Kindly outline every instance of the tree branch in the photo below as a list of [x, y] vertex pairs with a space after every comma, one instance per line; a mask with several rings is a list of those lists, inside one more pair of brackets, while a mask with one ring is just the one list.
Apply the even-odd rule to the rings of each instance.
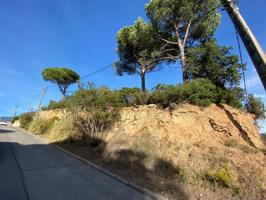
[[177, 45], [179, 43], [171, 41], [161, 38], [159, 39], [169, 44], [173, 44]]
[[184, 47], [188, 38], [189, 33], [193, 18], [191, 18], [188, 23], [186, 31], [185, 36], [183, 40], [183, 45]]

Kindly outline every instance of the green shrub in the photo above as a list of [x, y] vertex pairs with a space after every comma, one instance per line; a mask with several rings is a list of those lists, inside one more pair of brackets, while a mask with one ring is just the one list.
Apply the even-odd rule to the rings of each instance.
[[229, 139], [225, 141], [225, 146], [230, 147], [234, 147], [238, 145], [238, 141], [235, 139]]
[[125, 106], [129, 106], [132, 105], [137, 104], [137, 98], [138, 94], [142, 93], [141, 92], [139, 88], [129, 88], [125, 87], [119, 90], [115, 90], [114, 93], [117, 99], [121, 104]]
[[217, 88], [217, 94], [218, 96], [216, 104], [217, 103], [227, 104], [235, 108], [241, 108], [243, 107], [242, 103], [244, 99], [244, 92], [242, 88], [236, 87], [235, 88], [227, 89]]
[[233, 182], [233, 179], [228, 166], [225, 165], [217, 170], [211, 170], [211, 171], [206, 173], [205, 176], [207, 180], [213, 183], [218, 184], [224, 187], [231, 187]]
[[16, 116], [12, 118], [11, 121], [12, 125], [15, 121], [19, 120], [19, 116]]
[[89, 143], [94, 146], [96, 140], [97, 145], [102, 138], [104, 131], [108, 129], [119, 119], [120, 113], [120, 101], [116, 97], [115, 93], [109, 89], [105, 87], [98, 88], [91, 86], [86, 90], [82, 89], [78, 91], [72, 96], [68, 100], [68, 109], [72, 116], [75, 124], [79, 129], [83, 139], [85, 139]]
[[183, 86], [183, 94], [186, 101], [192, 104], [194, 104], [200, 106], [209, 106], [211, 103], [215, 103], [217, 98], [217, 93], [216, 86], [211, 83], [212, 82], [206, 79], [197, 79], [190, 82], [185, 83]]
[[66, 108], [66, 103], [65, 101], [61, 101], [57, 102], [55, 101], [50, 101], [47, 107], [42, 107], [42, 109], [43, 111], [48, 110], [62, 109]]
[[47, 133], [48, 133], [49, 129], [51, 128], [53, 124], [53, 120], [38, 119], [34, 119], [30, 124], [29, 127], [29, 131], [35, 134], [40, 135]]
[[21, 128], [28, 129], [30, 124], [31, 123], [33, 119], [34, 113], [25, 113], [21, 115], [20, 115], [19, 119], [20, 125]]
[[248, 112], [249, 112], [255, 115], [255, 119], [264, 119], [266, 117], [265, 114], [265, 108], [264, 104], [260, 98], [257, 98], [252, 95], [249, 95], [248, 97], [248, 101], [247, 108]]
[[183, 92], [181, 86], [166, 85], [160, 84], [153, 89], [149, 99], [149, 103], [158, 104], [159, 104], [164, 107], [168, 107], [171, 103], [175, 103], [178, 104], [183, 102], [184, 101]]
[[183, 85], [174, 86], [170, 85], [159, 85], [154, 88], [151, 94], [149, 101], [149, 103], [153, 103], [163, 105], [161, 106], [166, 107], [173, 103], [179, 104], [185, 102], [200, 106], [208, 106], [212, 103], [215, 103], [217, 98], [217, 93], [216, 86], [212, 84], [209, 80], [203, 79], [197, 79], [192, 81], [184, 83]]

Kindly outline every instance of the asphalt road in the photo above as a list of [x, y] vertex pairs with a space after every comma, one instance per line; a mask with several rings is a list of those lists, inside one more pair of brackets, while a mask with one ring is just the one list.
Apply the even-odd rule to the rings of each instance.
[[117, 200], [122, 199], [131, 200], [152, 199], [152, 197], [137, 190], [92, 167], [87, 165], [70, 155], [63, 152], [58, 149], [44, 143], [35, 137], [22, 131], [6, 127], [0, 127], [0, 200], [91, 200], [107, 200], [112, 199]]

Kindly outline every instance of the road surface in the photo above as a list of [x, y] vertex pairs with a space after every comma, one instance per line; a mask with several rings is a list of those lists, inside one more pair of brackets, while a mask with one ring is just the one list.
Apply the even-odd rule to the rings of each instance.
[[22, 131], [6, 127], [0, 127], [0, 200], [92, 200], [107, 200], [112, 199], [117, 200], [121, 199], [132, 200], [140, 200], [142, 199], [149, 200], [154, 198], [137, 190], [113, 178], [94, 168], [87, 165], [68, 154], [63, 152], [58, 149], [46, 144], [39, 139]]

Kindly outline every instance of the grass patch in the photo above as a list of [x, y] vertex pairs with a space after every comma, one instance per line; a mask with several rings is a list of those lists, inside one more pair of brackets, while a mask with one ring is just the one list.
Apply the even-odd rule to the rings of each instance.
[[225, 141], [224, 145], [228, 147], [236, 147], [238, 145], [238, 141], [235, 139], [229, 139]]
[[48, 133], [50, 128], [51, 128], [53, 124], [53, 120], [36, 119], [32, 121], [29, 126], [29, 131], [35, 134], [40, 135]]
[[217, 186], [218, 185], [225, 187], [231, 187], [233, 182], [233, 179], [231, 174], [230, 171], [229, 167], [226, 165], [225, 165], [220, 168], [216, 170], [212, 170], [208, 172], [205, 174], [205, 178], [212, 183], [213, 183]]
[[54, 141], [60, 141], [77, 137], [78, 133], [78, 129], [76, 128], [74, 123], [71, 117], [67, 117], [59, 120], [55, 123], [53, 125], [50, 131], [49, 138]]

